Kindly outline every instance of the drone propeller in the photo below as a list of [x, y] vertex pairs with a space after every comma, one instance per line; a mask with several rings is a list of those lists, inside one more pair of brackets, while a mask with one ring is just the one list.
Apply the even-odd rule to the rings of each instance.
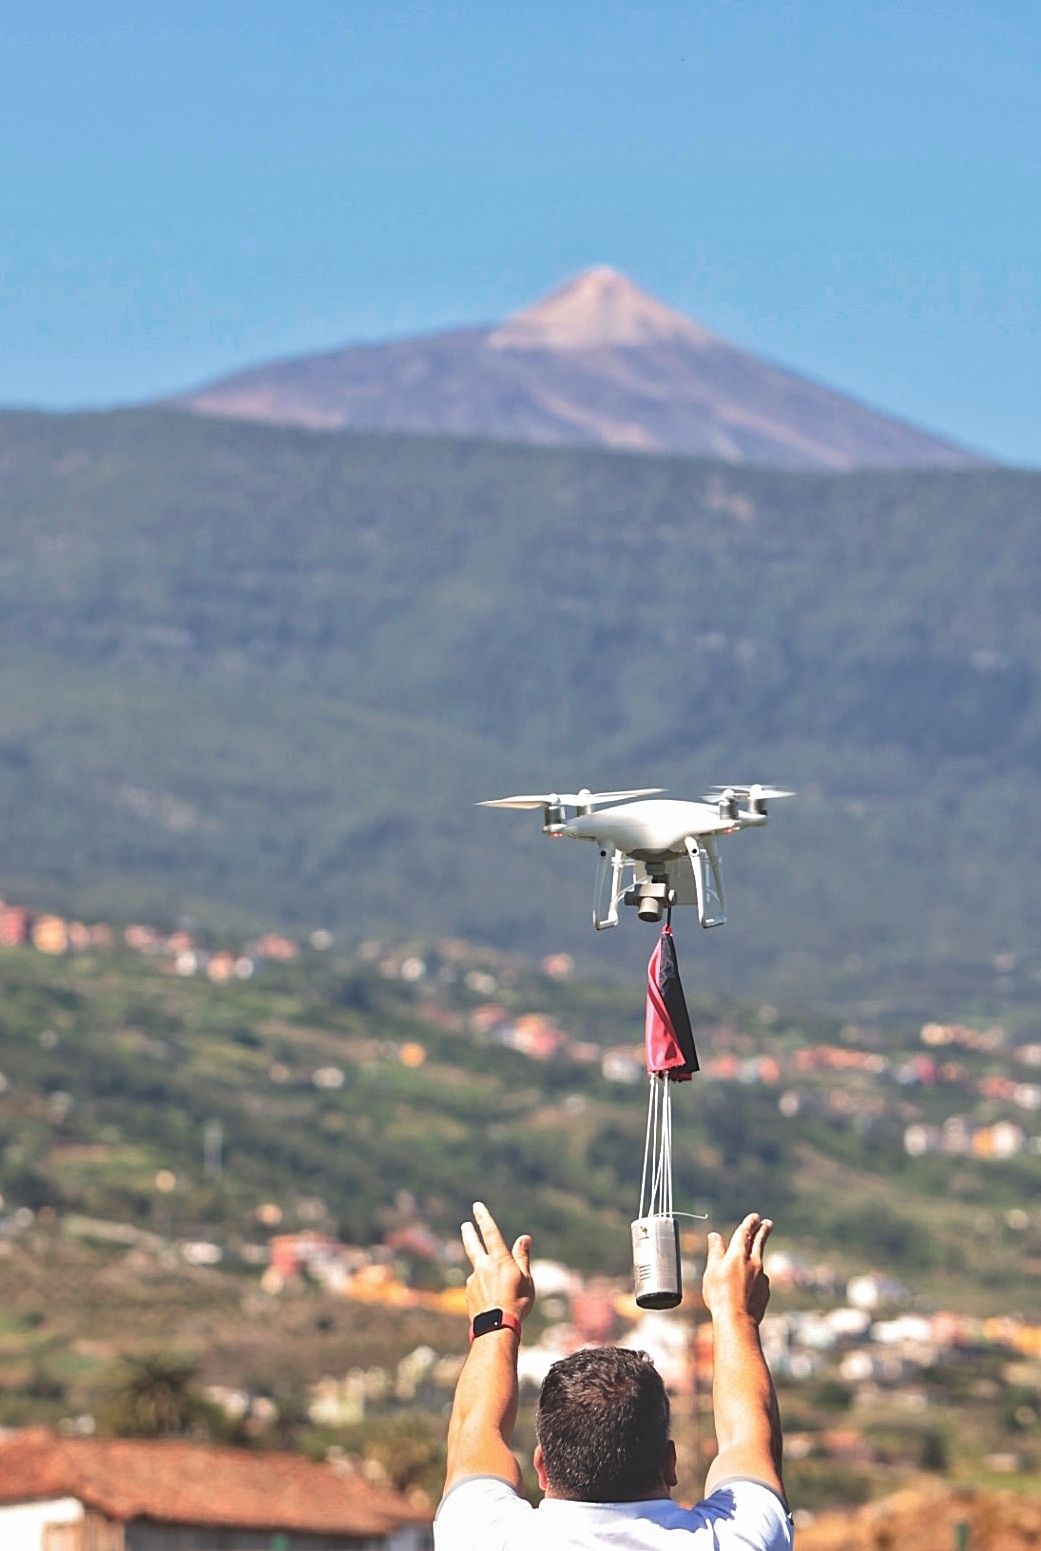
[[576, 793], [558, 793], [539, 795], [524, 795], [484, 801], [476, 805], [495, 808], [518, 809], [536, 809], [541, 807], [562, 806], [578, 807], [654, 795], [666, 790], [662, 788], [647, 788], [622, 791], [592, 793], [586, 790]]
[[713, 787], [701, 800], [709, 802], [717, 802], [726, 797], [757, 801], [781, 799], [796, 795], [793, 791], [754, 784], [750, 785], [730, 784]]

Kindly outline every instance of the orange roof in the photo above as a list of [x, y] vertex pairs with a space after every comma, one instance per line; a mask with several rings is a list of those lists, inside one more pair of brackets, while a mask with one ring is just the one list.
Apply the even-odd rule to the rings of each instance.
[[377, 1537], [405, 1523], [429, 1519], [394, 1491], [373, 1486], [347, 1466], [319, 1464], [292, 1454], [243, 1450], [177, 1440], [62, 1438], [39, 1428], [29, 1428], [0, 1439], [0, 1504], [72, 1496], [112, 1519], [123, 1522], [143, 1518], [162, 1522]]

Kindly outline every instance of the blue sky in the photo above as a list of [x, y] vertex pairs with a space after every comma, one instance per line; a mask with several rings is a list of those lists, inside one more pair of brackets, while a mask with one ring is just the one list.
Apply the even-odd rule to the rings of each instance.
[[1016, 463], [1041, 464], [1039, 245], [1041, 234], [1041, 13], [1035, 4], [745, 3], [565, 3], [402, 4], [400, 0], [125, 7], [102, 1], [10, 13], [0, 32], [0, 143], [4, 216], [0, 248], [0, 404], [105, 405], [159, 395], [257, 360], [505, 315], [587, 264], [605, 261], [737, 343]]

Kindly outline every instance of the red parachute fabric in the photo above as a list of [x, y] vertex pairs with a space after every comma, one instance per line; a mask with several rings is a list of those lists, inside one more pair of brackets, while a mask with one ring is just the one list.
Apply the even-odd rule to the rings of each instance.
[[693, 1072], [700, 1069], [681, 982], [671, 926], [667, 925], [663, 928], [648, 965], [648, 983], [645, 1020], [645, 1041], [647, 1066], [649, 1074], [666, 1076], [673, 1081], [689, 1081]]

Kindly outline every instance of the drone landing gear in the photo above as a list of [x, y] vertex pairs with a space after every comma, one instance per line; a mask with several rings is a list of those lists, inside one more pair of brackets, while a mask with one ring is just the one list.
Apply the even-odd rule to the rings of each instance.
[[685, 844], [694, 879], [699, 920], [702, 927], [706, 929], [726, 924], [725, 899], [720, 861], [715, 845], [709, 838], [703, 838], [700, 842], [688, 835]]
[[593, 922], [597, 932], [618, 926], [618, 905], [625, 891], [622, 879], [627, 860], [623, 852], [616, 847], [612, 852], [601, 850], [594, 887]]
[[676, 906], [696, 906], [701, 927], [708, 928], [724, 925], [726, 918], [725, 900], [719, 855], [713, 838], [687, 836], [684, 841], [685, 855], [653, 860], [654, 871], [648, 871], [648, 864], [628, 856], [619, 848], [601, 850], [594, 891], [593, 921], [597, 931], [618, 925], [620, 904], [636, 907], [640, 920], [655, 924], [661, 921], [665, 912]]

